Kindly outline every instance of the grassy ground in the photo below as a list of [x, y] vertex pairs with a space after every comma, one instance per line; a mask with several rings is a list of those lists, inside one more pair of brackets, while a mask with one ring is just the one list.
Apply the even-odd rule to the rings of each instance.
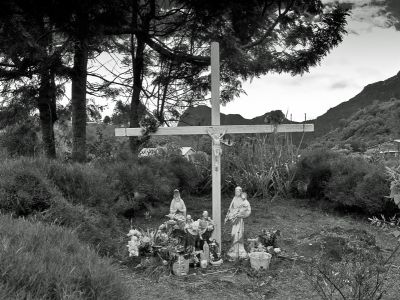
[[[304, 299], [320, 299], [313, 290], [304, 272], [304, 263], [276, 257], [271, 263], [270, 269], [264, 272], [250, 274], [242, 271], [246, 266], [225, 263], [219, 268], [209, 268], [205, 273], [201, 270], [192, 270], [190, 275], [183, 277], [170, 276], [162, 277], [158, 283], [139, 273], [133, 273], [130, 281], [135, 291], [134, 299]], [[396, 239], [387, 231], [373, 227], [364, 219], [340, 215], [334, 212], [328, 213], [317, 208], [313, 208], [305, 200], [282, 200], [267, 204], [260, 200], [251, 200], [252, 208], [252, 214], [245, 222], [245, 230], [247, 237], [255, 237], [263, 228], [272, 229], [280, 229], [281, 233], [279, 244], [287, 257], [300, 256], [311, 258], [320, 252], [322, 244], [327, 241], [327, 236], [347, 236], [351, 239], [361, 234], [371, 234], [384, 255], [389, 255], [396, 245]], [[400, 258], [396, 257], [386, 287], [387, 292], [383, 299], [398, 299], [398, 292], [400, 288], [400, 267]], [[188, 211], [194, 218], [198, 218], [203, 210], [211, 211], [211, 200], [203, 198], [184, 198]], [[134, 225], [144, 228], [157, 226], [166, 218], [162, 217], [168, 212], [168, 206], [161, 208], [159, 215], [153, 215], [150, 220], [140, 216], [134, 220]], [[230, 243], [229, 228], [224, 228], [223, 233], [223, 250], [227, 249]], [[330, 255], [339, 255], [334, 239]], [[231, 199], [224, 199], [222, 205], [225, 214]]]

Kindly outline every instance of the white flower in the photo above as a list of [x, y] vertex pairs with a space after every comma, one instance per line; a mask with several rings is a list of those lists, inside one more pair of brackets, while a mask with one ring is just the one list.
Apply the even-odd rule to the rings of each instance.
[[128, 236], [136, 236], [140, 237], [141, 235], [140, 231], [139, 231], [135, 229], [131, 229], [127, 235]]
[[145, 243], [150, 243], [150, 241], [151, 241], [149, 237], [143, 237], [142, 239], [142, 243], [147, 244]]

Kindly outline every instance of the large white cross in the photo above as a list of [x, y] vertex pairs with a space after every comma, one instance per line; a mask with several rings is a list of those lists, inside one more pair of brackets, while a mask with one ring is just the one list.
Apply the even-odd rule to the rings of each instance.
[[[313, 124], [291, 124], [269, 125], [220, 125], [220, 75], [219, 52], [219, 45], [216, 41], [211, 44], [211, 101], [212, 111], [211, 126], [195, 126], [173, 127], [159, 127], [155, 133], [151, 133], [151, 135], [200, 135], [209, 134], [212, 139], [212, 215], [216, 226], [213, 235], [216, 240], [221, 246], [221, 162], [220, 158], [221, 154], [221, 139], [224, 134], [263, 133], [282, 132], [311, 132], [315, 129]], [[115, 136], [142, 136], [142, 128], [115, 128]]]

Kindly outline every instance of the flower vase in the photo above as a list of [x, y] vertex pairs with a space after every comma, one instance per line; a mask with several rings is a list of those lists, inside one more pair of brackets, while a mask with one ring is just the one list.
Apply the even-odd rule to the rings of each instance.
[[172, 270], [175, 275], [180, 276], [187, 275], [189, 271], [189, 259], [185, 259], [184, 256], [185, 255], [179, 255], [176, 261], [174, 262], [172, 266]]

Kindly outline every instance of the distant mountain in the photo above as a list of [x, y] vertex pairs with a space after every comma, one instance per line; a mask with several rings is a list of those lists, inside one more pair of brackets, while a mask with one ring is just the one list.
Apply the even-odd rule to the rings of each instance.
[[[394, 99], [400, 99], [400, 73], [386, 80], [367, 85], [359, 94], [349, 100], [338, 105], [330, 109], [324, 114], [318, 117], [314, 120], [308, 120], [307, 122], [315, 124], [315, 133], [306, 135], [311, 139], [321, 136], [339, 127], [340, 123], [358, 111], [376, 102], [385, 102]], [[205, 105], [201, 105], [196, 107], [191, 107], [186, 110], [181, 117], [178, 126], [198, 126], [211, 124], [211, 109]], [[221, 114], [221, 125], [246, 125], [265, 124], [264, 119], [269, 113], [250, 119], [246, 119], [239, 114]]]
[[[330, 109], [324, 114], [318, 117], [314, 120], [308, 120], [307, 123], [314, 123], [316, 132], [304, 134], [303, 147], [317, 141], [320, 142], [328, 141], [343, 142], [360, 141], [369, 145], [379, 141], [396, 137], [400, 139], [400, 123], [397, 125], [396, 115], [400, 121], [400, 111], [398, 115], [397, 113], [400, 108], [397, 99], [400, 101], [400, 73], [386, 80], [367, 85], [359, 94], [349, 100], [338, 105]], [[181, 117], [178, 126], [206, 126], [211, 124], [211, 109], [206, 106], [202, 105], [200, 106], [188, 108]], [[221, 114], [221, 125], [250, 125], [265, 124], [264, 119], [273, 112], [272, 112], [250, 119], [246, 119], [239, 114]], [[293, 139], [295, 143], [299, 140], [300, 134], [293, 134]], [[291, 122], [286, 119], [282, 122]]]
[[358, 111], [374, 103], [385, 102], [394, 99], [400, 99], [400, 71], [398, 74], [386, 80], [367, 85], [359, 94], [347, 101], [342, 103], [337, 106], [330, 109], [324, 114], [313, 120], [309, 121], [315, 123], [315, 131], [313, 134], [307, 135], [306, 140], [308, 140], [325, 135], [326, 133], [339, 127], [341, 122], [349, 118]]
[[[201, 105], [194, 107], [189, 107], [182, 115], [179, 122], [178, 121], [178, 126], [206, 126], [211, 125], [211, 108], [205, 105]], [[280, 111], [272, 111], [251, 119], [247, 119], [243, 117], [239, 114], [220, 114], [221, 121], [221, 125], [257, 125], [266, 124], [265, 120], [272, 116], [277, 115], [284, 114]], [[295, 123], [290, 121], [282, 116], [282, 122], [287, 123]]]

